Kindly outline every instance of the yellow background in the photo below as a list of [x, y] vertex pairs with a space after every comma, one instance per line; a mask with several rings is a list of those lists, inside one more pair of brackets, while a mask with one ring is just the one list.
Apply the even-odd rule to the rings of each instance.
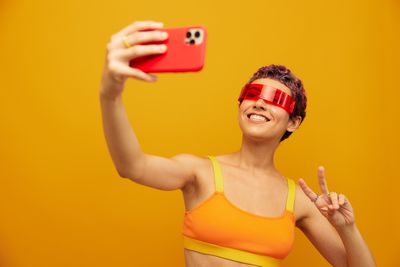
[[[297, 179], [302, 176], [317, 191], [316, 167], [321, 163], [325, 166], [330, 190], [346, 193], [355, 210], [357, 224], [378, 262], [383, 267], [400, 266], [398, 247], [400, 241], [398, 197], [399, 179], [399, 89], [400, 2], [393, 0], [357, 1], [131, 1], [57, 1], [41, 0], [35, 1], [1, 0], [0, 5], [0, 138], [1, 142], [0, 219], [0, 267], [97, 266], [184, 266], [181, 232], [184, 207], [181, 191], [161, 191], [138, 185], [118, 176], [108, 152], [102, 130], [98, 92], [106, 45], [111, 35], [135, 20], [153, 19], [164, 22], [167, 27], [201, 24], [208, 28], [206, 65], [201, 73], [159, 74], [159, 82], [152, 84], [129, 80], [123, 98], [130, 119], [145, 152], [165, 156], [186, 152], [201, 155], [228, 153], [239, 148], [241, 135], [237, 122], [237, 96], [243, 83], [261, 66], [273, 63], [286, 65], [303, 80], [309, 97], [308, 115], [300, 129], [281, 145], [276, 158], [277, 165], [284, 175]], [[330, 266], [298, 230], [294, 249], [282, 266]]]

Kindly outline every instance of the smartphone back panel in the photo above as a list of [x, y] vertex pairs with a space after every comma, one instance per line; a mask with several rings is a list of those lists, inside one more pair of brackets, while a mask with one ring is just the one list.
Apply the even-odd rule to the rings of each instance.
[[147, 56], [136, 58], [130, 62], [130, 67], [137, 68], [145, 72], [187, 72], [198, 71], [203, 68], [205, 59], [205, 51], [207, 35], [206, 29], [201, 26], [191, 26], [189, 27], [167, 28], [159, 30], [168, 32], [168, 39], [161, 42], [154, 42], [153, 44], [167, 44], [167, 51], [162, 54]]

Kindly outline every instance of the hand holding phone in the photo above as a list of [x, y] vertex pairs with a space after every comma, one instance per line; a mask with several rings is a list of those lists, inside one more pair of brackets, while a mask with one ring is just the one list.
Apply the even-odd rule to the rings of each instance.
[[131, 68], [129, 64], [131, 60], [140, 57], [165, 53], [166, 49], [166, 45], [162, 44], [151, 44], [145, 45], [145, 43], [149, 43], [160, 42], [168, 38], [168, 34], [159, 30], [164, 26], [161, 22], [149, 21], [137, 21], [131, 24], [130, 24], [118, 32], [112, 35], [107, 45], [107, 49], [106, 58], [103, 70], [101, 89], [101, 93], [112, 96], [122, 93], [125, 81], [129, 78], [133, 78], [145, 81], [152, 82], [156, 81], [156, 76], [144, 72], [139, 69]]
[[158, 45], [163, 44], [167, 46], [166, 53], [158, 54], [144, 56], [133, 59], [130, 63], [131, 67], [139, 69], [145, 72], [186, 72], [199, 71], [203, 68], [205, 59], [205, 51], [207, 36], [207, 32], [204, 26], [186, 26], [188, 27], [183, 27], [160, 29], [161, 32], [165, 32], [168, 34], [168, 38], [162, 41], [151, 42], [146, 44], [154, 44]]
[[122, 94], [125, 81], [129, 78], [133, 78], [145, 81], [152, 82], [156, 81], [156, 76], [148, 73], [153, 72], [173, 72], [198, 71], [203, 68], [205, 55], [205, 48], [207, 33], [205, 28], [200, 26], [164, 29], [162, 23], [153, 21], [137, 21], [127, 26], [112, 36], [107, 46], [106, 60], [103, 71], [101, 89], [101, 94], [113, 97]]

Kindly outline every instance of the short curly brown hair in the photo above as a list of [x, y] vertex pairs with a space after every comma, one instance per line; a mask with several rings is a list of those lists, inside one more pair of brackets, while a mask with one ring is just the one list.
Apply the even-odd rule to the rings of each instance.
[[[301, 123], [303, 122], [306, 116], [307, 97], [303, 85], [302, 81], [293, 74], [289, 69], [282, 65], [271, 64], [260, 68], [256, 71], [247, 83], [248, 84], [252, 83], [255, 80], [265, 78], [269, 78], [273, 79], [282, 83], [286, 86], [291, 90], [292, 96], [296, 103], [293, 112], [290, 116], [290, 120], [298, 116], [302, 117]], [[282, 141], [289, 137], [293, 132], [286, 131], [282, 137], [280, 141]]]

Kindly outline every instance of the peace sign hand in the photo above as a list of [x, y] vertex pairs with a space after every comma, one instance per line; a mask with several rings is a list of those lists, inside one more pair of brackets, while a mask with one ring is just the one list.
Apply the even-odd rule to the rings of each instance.
[[339, 194], [339, 195], [335, 192], [329, 192], [326, 181], [324, 171], [325, 173], [324, 167], [320, 166], [318, 169], [318, 175], [319, 183], [322, 193], [321, 195], [317, 195], [311, 188], [309, 188], [304, 180], [300, 178], [299, 180], [299, 184], [303, 191], [310, 199], [315, 205], [318, 209], [328, 220], [334, 227], [339, 227], [348, 225], [353, 224], [355, 220], [352, 206], [348, 200], [343, 194]]

